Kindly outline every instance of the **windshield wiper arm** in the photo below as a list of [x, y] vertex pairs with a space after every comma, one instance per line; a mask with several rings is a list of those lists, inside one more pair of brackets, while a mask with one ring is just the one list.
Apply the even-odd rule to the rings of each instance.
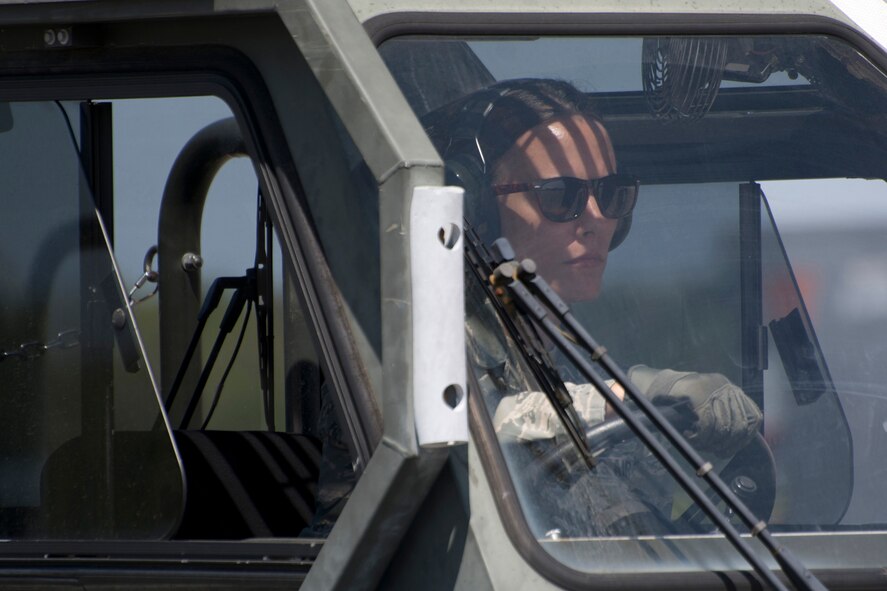
[[[515, 301], [603, 396], [615, 411], [724, 534], [761, 577], [775, 589], [784, 590], [785, 586], [754, 552], [727, 518], [692, 479], [641, 421], [631, 413], [625, 402], [614, 393], [570, 340], [579, 343], [591, 356], [623, 389], [661, 435], [691, 464], [698, 477], [703, 478], [727, 506], [749, 528], [751, 535], [761, 541], [798, 590], [826, 591], [825, 586], [785, 547], [776, 542], [764, 521], [756, 517], [722, 480], [711, 464], [700, 456], [684, 437], [662, 414], [656, 406], [639, 392], [621, 369], [573, 316], [569, 307], [536, 272], [536, 264], [529, 260], [517, 263], [512, 259], [501, 262], [490, 278], [505, 287]], [[499, 238], [498, 253], [513, 253], [506, 239]], [[549, 309], [556, 314], [570, 336], [566, 337], [561, 326], [556, 325], [549, 316]]]
[[543, 345], [531, 323], [512, 307], [511, 313], [505, 309], [509, 305], [501, 301], [493, 287], [493, 276], [505, 261], [506, 257], [513, 258], [513, 253], [496, 250], [491, 254], [468, 222], [464, 220], [466, 252], [467, 261], [486, 290], [490, 301], [497, 309], [498, 315], [512, 339], [518, 343], [517, 347], [553, 408], [564, 429], [575, 446], [585, 464], [590, 468], [594, 468], [595, 460], [585, 435], [581, 420], [573, 405], [573, 398], [550, 361]]

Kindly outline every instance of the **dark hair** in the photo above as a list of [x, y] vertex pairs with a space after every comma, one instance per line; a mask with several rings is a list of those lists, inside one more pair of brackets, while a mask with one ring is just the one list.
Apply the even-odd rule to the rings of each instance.
[[[589, 97], [567, 82], [547, 79], [515, 79], [500, 82], [469, 95], [436, 110], [423, 117], [423, 123], [430, 138], [446, 163], [448, 183], [465, 187], [465, 216], [484, 239], [498, 238], [499, 228], [498, 204], [494, 196], [490, 194], [491, 176], [498, 162], [525, 132], [547, 121], [577, 115], [602, 124]], [[625, 238], [632, 219], [628, 217], [621, 219], [609, 248], [613, 248]]]

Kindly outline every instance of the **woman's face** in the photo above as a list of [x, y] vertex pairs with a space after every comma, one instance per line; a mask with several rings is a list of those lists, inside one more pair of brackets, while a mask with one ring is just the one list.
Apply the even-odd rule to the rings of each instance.
[[[589, 198], [585, 211], [577, 219], [566, 222], [552, 222], [543, 216], [533, 195], [529, 193], [512, 193], [499, 196], [499, 210], [503, 235], [509, 239], [519, 258], [531, 258], [537, 263], [540, 275], [546, 279], [557, 293], [567, 301], [593, 300], [599, 293], [610, 244], [618, 220], [605, 218], [601, 213], [594, 198]], [[500, 159], [493, 172], [493, 184], [523, 183], [558, 177], [573, 177], [590, 180], [616, 173], [613, 149], [606, 130], [598, 122], [576, 115], [547, 121], [521, 135], [510, 150]]]

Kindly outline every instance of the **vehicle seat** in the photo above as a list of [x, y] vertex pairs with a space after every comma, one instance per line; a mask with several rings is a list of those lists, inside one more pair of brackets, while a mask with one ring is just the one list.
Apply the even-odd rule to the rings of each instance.
[[[171, 538], [222, 540], [281, 537], [297, 537], [313, 516], [321, 455], [319, 442], [310, 436], [258, 431], [195, 431], [174, 431], [184, 468], [186, 496], [182, 519]], [[156, 435], [148, 432], [115, 432], [112, 438], [114, 512], [110, 519], [100, 517], [87, 500], [94, 486], [88, 471], [79, 468], [97, 461], [86, 448], [82, 436], [69, 440], [52, 453], [44, 466], [41, 479], [42, 515], [39, 536], [47, 538], [112, 538], [155, 539], [170, 536], [169, 529], [178, 517], [178, 500], [181, 494], [177, 467], [172, 461], [154, 462], [169, 474], [144, 474], [143, 467], [150, 466], [158, 449]]]
[[176, 431], [175, 435], [184, 466], [187, 490], [183, 519], [174, 537], [178, 539], [233, 539], [277, 537], [297, 537], [310, 521], [314, 513], [316, 488], [321, 460], [320, 442], [308, 436], [273, 432], [195, 431]]

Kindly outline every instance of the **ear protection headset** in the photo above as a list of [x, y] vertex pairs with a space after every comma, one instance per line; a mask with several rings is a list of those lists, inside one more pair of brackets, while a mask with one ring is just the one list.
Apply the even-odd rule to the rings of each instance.
[[[465, 192], [465, 218], [471, 221], [482, 240], [489, 242], [501, 236], [498, 200], [491, 190], [491, 164], [486, 161], [480, 141], [487, 118], [500, 100], [514, 89], [510, 86], [478, 92], [464, 104], [449, 127], [452, 129], [442, 154], [445, 161], [447, 184], [461, 186]], [[629, 233], [632, 221], [632, 213], [618, 221], [609, 249], [613, 250], [623, 242]]]

